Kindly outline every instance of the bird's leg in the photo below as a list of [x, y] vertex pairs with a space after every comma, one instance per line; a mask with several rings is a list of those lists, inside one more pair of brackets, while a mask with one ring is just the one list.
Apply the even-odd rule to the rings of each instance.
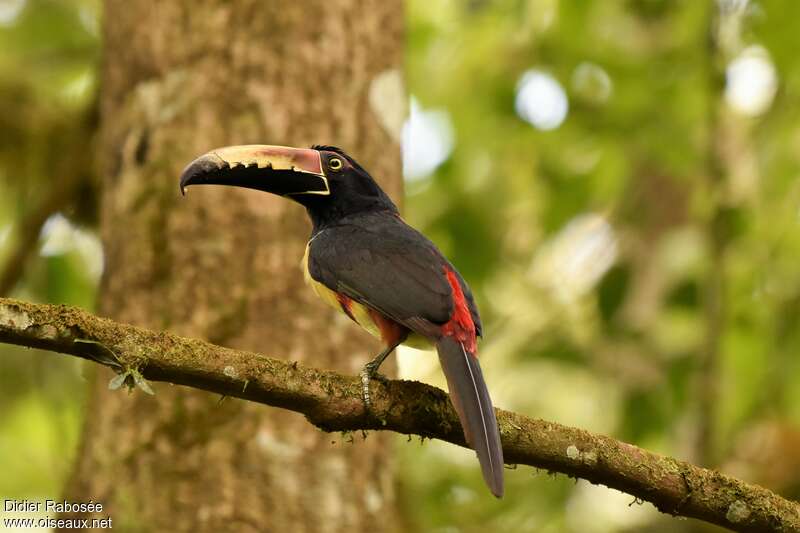
[[374, 358], [364, 366], [360, 374], [362, 385], [362, 397], [368, 410], [370, 407], [369, 382], [372, 378], [379, 376], [377, 373], [380, 366], [391, 353], [400, 343], [399, 343], [389, 345]]

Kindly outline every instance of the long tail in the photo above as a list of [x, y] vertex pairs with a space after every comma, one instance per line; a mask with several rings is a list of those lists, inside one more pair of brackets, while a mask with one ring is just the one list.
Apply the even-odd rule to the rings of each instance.
[[503, 470], [504, 465], [502, 448], [495, 414], [477, 357], [465, 350], [462, 343], [444, 335], [437, 343], [437, 349], [441, 365], [447, 380], [452, 402], [459, 416], [467, 443], [476, 451], [481, 466], [484, 479], [493, 494], [499, 498], [503, 496], [504, 488]]

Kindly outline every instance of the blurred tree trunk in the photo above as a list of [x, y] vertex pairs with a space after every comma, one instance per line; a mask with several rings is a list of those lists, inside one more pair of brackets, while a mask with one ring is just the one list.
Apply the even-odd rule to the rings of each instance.
[[[101, 230], [107, 258], [99, 305], [101, 313], [122, 321], [209, 339], [218, 344], [260, 351], [354, 374], [378, 346], [326, 309], [303, 284], [299, 264], [310, 228], [300, 207], [286, 200], [257, 192], [208, 187], [191, 190], [186, 200], [180, 197], [176, 180], [183, 166], [195, 156], [219, 145], [253, 143], [307, 146], [312, 143], [339, 144], [354, 153], [397, 199], [401, 191], [399, 149], [374, 106], [376, 78], [400, 80], [403, 12], [400, 0], [196, 1], [107, 0], [105, 4], [105, 54], [102, 69], [100, 172], [104, 180]], [[388, 531], [396, 521], [393, 469], [387, 435], [348, 438], [320, 433], [297, 415], [175, 387], [157, 386], [155, 397], [106, 390], [111, 374], [103, 369], [94, 377], [81, 450], [65, 497], [75, 501], [100, 501], [118, 529], [149, 531]]]

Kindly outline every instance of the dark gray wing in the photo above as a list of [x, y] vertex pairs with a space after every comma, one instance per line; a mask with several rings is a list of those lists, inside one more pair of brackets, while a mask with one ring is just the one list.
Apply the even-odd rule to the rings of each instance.
[[324, 229], [313, 238], [310, 244], [308, 267], [312, 278], [328, 287], [378, 311], [397, 322], [423, 334], [430, 334], [430, 325], [439, 325], [448, 322], [453, 312], [452, 290], [445, 275], [445, 268], [449, 263], [429, 240], [395, 216], [387, 214], [360, 217], [339, 225]]

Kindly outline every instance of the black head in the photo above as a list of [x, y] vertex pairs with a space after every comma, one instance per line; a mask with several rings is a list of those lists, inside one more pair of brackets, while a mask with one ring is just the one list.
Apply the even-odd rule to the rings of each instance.
[[330, 195], [326, 197], [316, 196], [297, 197], [295, 199], [306, 207], [315, 226], [323, 226], [352, 215], [368, 212], [384, 211], [397, 212], [397, 207], [363, 167], [341, 149], [333, 146], [315, 145], [311, 147], [320, 153], [322, 165], [329, 184]]
[[221, 148], [211, 151], [196, 159], [183, 170], [180, 182], [181, 190], [190, 185], [203, 184], [216, 184], [251, 188], [291, 198], [306, 208], [316, 229], [335, 223], [343, 218], [363, 213], [381, 211], [397, 212], [397, 208], [364, 168], [341, 149], [333, 146], [314, 145], [311, 149], [303, 149], [265, 145], [248, 145]]

